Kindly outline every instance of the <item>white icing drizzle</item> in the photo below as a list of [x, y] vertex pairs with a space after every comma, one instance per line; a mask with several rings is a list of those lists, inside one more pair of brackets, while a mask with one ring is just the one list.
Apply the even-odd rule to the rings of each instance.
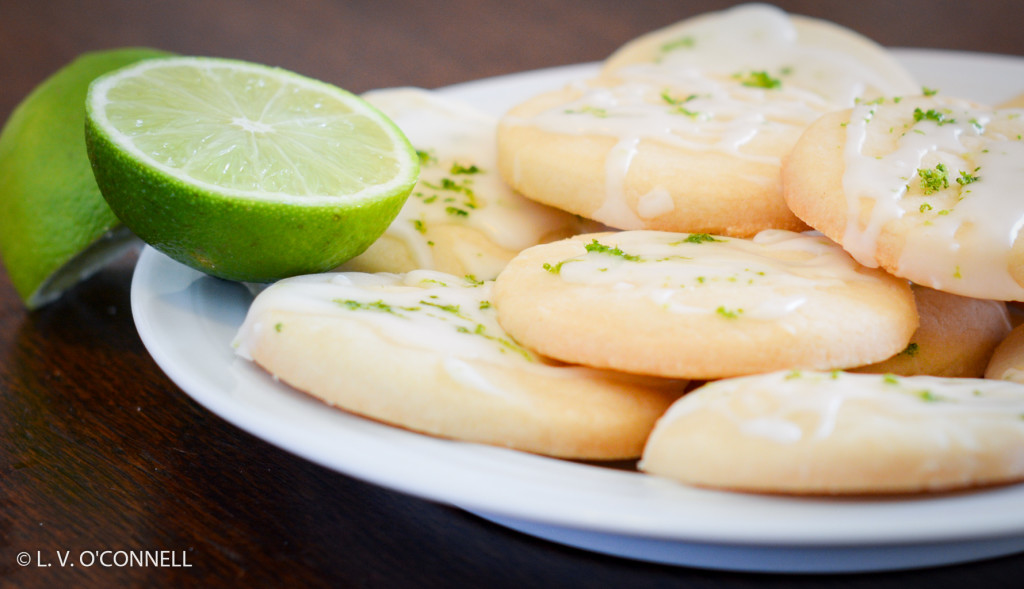
[[589, 369], [552, 364], [517, 344], [501, 327], [489, 302], [493, 281], [477, 282], [430, 270], [418, 270], [405, 274], [329, 273], [292, 277], [272, 284], [255, 298], [233, 342], [236, 354], [251, 361], [250, 346], [260, 337], [273, 337], [272, 331], [288, 327], [265, 324], [264, 318], [269, 311], [282, 310], [317, 317], [340, 317], [370, 325], [393, 345], [430, 351], [437, 355], [439, 367], [456, 382], [489, 395], [501, 396], [511, 400], [527, 398], [510, 382], [496, 382], [484, 376], [477, 368], [482, 365], [502, 365], [521, 371], [541, 372], [547, 378], [593, 378], [597, 373]]
[[637, 213], [639, 217], [646, 219], [658, 217], [675, 209], [675, 204], [669, 192], [662, 188], [655, 188], [655, 189], [639, 198], [637, 205]]
[[463, 225], [480, 232], [495, 244], [514, 253], [541, 242], [545, 236], [570, 227], [576, 222], [573, 216], [529, 200], [512, 191], [500, 177], [497, 169], [496, 120], [470, 106], [454, 102], [430, 91], [412, 87], [371, 91], [363, 96], [392, 119], [404, 132], [416, 149], [431, 156], [421, 164], [420, 179], [407, 202], [385, 234], [404, 243], [419, 268], [434, 268], [434, 258], [428, 232], [430, 227], [445, 224]]
[[476, 282], [431, 270], [418, 270], [405, 274], [327, 273], [289, 278], [273, 284], [255, 298], [237, 339], [244, 344], [250, 330], [257, 326], [252, 322], [270, 309], [280, 309], [320, 316], [343, 316], [372, 323], [397, 345], [422, 347], [426, 349], [443, 349], [448, 353], [463, 359], [478, 358], [490, 361], [531, 363], [538, 360], [531, 352], [516, 345], [498, 324], [495, 313], [488, 303], [493, 282]]
[[[937, 444], [976, 447], [974, 435], [979, 420], [1003, 421], [1024, 429], [1024, 386], [1000, 380], [942, 378], [925, 376], [901, 377], [867, 374], [781, 371], [768, 374], [717, 381], [691, 393], [673, 405], [662, 420], [666, 424], [692, 413], [709, 411], [727, 417], [744, 434], [782, 444], [789, 444], [827, 439], [841, 428], [875, 428], [885, 424], [898, 424], [925, 418], [936, 424], [935, 433]], [[857, 419], [846, 417], [847, 412], [857, 410]], [[863, 418], [865, 410], [871, 418]]]
[[[1018, 197], [1024, 182], [1024, 110], [993, 110], [961, 101], [919, 98], [854, 107], [846, 130], [845, 171], [842, 180], [848, 208], [848, 222], [842, 239], [844, 247], [862, 264], [876, 267], [879, 237], [886, 223], [900, 219], [910, 227], [895, 272], [922, 285], [968, 296], [1005, 300], [1024, 299], [1024, 289], [1011, 276], [1011, 249], [1024, 223], [1024, 200]], [[944, 184], [921, 185], [929, 175], [945, 176]], [[864, 224], [861, 211], [864, 206], [871, 207]]]
[[[750, 240], [698, 234], [693, 235], [653, 231], [624, 231], [581, 243], [581, 247], [589, 244], [592, 250], [567, 259], [547, 261], [548, 267], [568, 283], [600, 285], [630, 296], [645, 297], [668, 312], [684, 314], [735, 314], [735, 318], [775, 321], [792, 317], [808, 300], [808, 291], [826, 288], [847, 282], [869, 280], [869, 276], [858, 272], [858, 265], [840, 247], [819, 235], [767, 229]], [[687, 239], [698, 238], [696, 243]]]
[[624, 187], [629, 169], [633, 160], [637, 153], [640, 138], [636, 136], [622, 138], [610, 151], [605, 162], [605, 184], [607, 192], [607, 197], [601, 207], [592, 213], [591, 217], [597, 221], [610, 224], [614, 223], [617, 228], [624, 229], [639, 229], [644, 227], [644, 223], [627, 204]]

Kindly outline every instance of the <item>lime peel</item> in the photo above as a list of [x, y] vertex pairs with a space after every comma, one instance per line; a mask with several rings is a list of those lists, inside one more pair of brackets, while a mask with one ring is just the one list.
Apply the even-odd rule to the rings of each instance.
[[148, 48], [119, 48], [82, 54], [49, 76], [15, 107], [0, 133], [0, 253], [12, 284], [27, 308], [36, 309], [56, 300], [68, 289], [104, 266], [138, 241], [125, 231], [102, 197], [94, 179], [87, 155], [82, 131], [85, 115], [84, 101], [89, 83], [98, 76], [143, 59], [170, 55], [165, 52]]

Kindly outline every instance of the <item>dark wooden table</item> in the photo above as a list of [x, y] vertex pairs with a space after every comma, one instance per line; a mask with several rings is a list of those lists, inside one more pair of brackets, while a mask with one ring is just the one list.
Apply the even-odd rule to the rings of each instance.
[[[26, 313], [5, 276], [0, 276], [0, 587], [267, 586], [280, 587], [662, 587], [1024, 587], [1024, 555], [959, 566], [911, 572], [839, 576], [748, 575], [652, 565], [591, 554], [519, 535], [453, 508], [372, 486], [299, 459], [235, 428], [190, 400], [153, 363], [136, 334], [128, 302], [135, 255], [129, 255], [42, 310]], [[357, 91], [400, 85], [432, 87], [523, 70], [601, 59], [632, 37], [690, 15], [729, 4], [710, 2], [523, 0], [420, 2], [300, 0], [136, 1], [0, 0], [0, 121], [42, 79], [83, 51], [126, 45], [147, 45], [181, 53], [228, 56], [282, 66]], [[967, 3], [940, 1], [779, 2], [785, 9], [833, 19], [890, 46], [926, 47], [1024, 55], [1024, 6], [1016, 0]], [[168, 550], [189, 567], [35, 567], [34, 555], [122, 549]], [[33, 554], [33, 565], [19, 566], [17, 554]]]

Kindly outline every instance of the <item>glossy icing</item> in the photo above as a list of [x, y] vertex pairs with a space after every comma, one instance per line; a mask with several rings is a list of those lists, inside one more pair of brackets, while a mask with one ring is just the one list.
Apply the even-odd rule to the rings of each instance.
[[600, 286], [646, 298], [670, 313], [718, 314], [730, 319], [782, 320], [790, 316], [807, 302], [811, 292], [855, 281], [872, 280], [843, 249], [822, 236], [767, 229], [750, 240], [718, 236], [650, 231], [631, 231], [599, 235], [583, 244], [587, 251], [576, 256], [546, 262], [546, 268], [565, 282]]
[[926, 286], [969, 296], [1007, 300], [1024, 299], [1024, 289], [1013, 276], [1013, 248], [1024, 222], [1024, 199], [1019, 198], [1024, 181], [1024, 110], [996, 110], [959, 100], [930, 97], [917, 97], [860, 105], [854, 108], [847, 126], [842, 184], [847, 201], [847, 225], [841, 242], [862, 265], [878, 266], [879, 237], [887, 223], [897, 221], [905, 225], [906, 239], [894, 272]]
[[[728, 419], [743, 434], [781, 444], [790, 444], [828, 439], [839, 428], [864, 429], [894, 427], [919, 420], [930, 420], [935, 435], [950, 443], [972, 445], [979, 420], [992, 420], [1024, 429], [1024, 386], [1009, 382], [981, 379], [958, 379], [923, 376], [903, 377], [835, 372], [781, 371], [768, 374], [717, 381], [694, 392], [674, 405], [661, 420], [666, 424], [695, 412], [713, 412]], [[870, 414], [870, 418], [851, 419], [846, 417], [847, 411], [858, 411], [857, 415]]]

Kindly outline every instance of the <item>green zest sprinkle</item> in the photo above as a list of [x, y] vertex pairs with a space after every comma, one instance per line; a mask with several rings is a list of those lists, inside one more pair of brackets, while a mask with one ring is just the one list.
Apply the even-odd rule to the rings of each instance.
[[448, 213], [454, 216], [461, 217], [468, 217], [469, 212], [463, 209], [453, 206], [449, 206], [444, 210]]
[[941, 126], [941, 125], [955, 123], [955, 119], [947, 119], [944, 114], [934, 109], [930, 109], [926, 111], [922, 111], [919, 107], [915, 109], [913, 114], [915, 122], [919, 122], [923, 120], [931, 121]]
[[776, 89], [781, 87], [781, 82], [778, 78], [774, 78], [765, 71], [755, 71], [745, 75], [739, 74], [734, 75], [734, 78], [740, 80], [743, 86], [769, 89]]
[[[965, 171], [961, 170], [960, 173], [960, 177], [956, 179], [956, 182], [962, 186], [965, 186], [979, 180], [979, 176], [973, 175]], [[977, 172], [980, 168], [977, 168], [973, 171]]]
[[663, 100], [668, 104], [673, 106], [677, 106], [691, 101], [697, 98], [697, 94], [692, 94], [688, 95], [685, 99], [679, 99], [675, 98], [670, 94], [669, 90], [664, 90], [660, 95]]
[[544, 263], [542, 267], [547, 271], [553, 274], [559, 274], [563, 265], [567, 263], [580, 260], [568, 259], [569, 260], [564, 260], [553, 265], [549, 263]]
[[719, 306], [716, 310], [716, 313], [721, 316], [728, 319], [734, 319], [738, 318], [743, 311], [742, 309], [730, 310], [723, 306]]
[[713, 242], [722, 242], [726, 240], [717, 238], [707, 233], [691, 233], [681, 242], [688, 243], [693, 243], [695, 244]]
[[410, 311], [419, 311], [420, 307], [400, 307], [396, 308], [380, 300], [372, 302], [364, 302], [352, 300], [339, 299], [335, 299], [334, 302], [343, 306], [350, 310], [366, 310], [389, 313], [393, 314], [397, 314], [397, 310]]
[[276, 323], [274, 327], [275, 331], [276, 332], [280, 333], [282, 331], [283, 327], [283, 323], [279, 322], [277, 323]]
[[670, 52], [682, 48], [690, 49], [694, 47], [696, 42], [694, 38], [689, 36], [685, 36], [665, 43], [660, 46], [660, 51], [664, 53]]
[[[461, 181], [446, 177], [434, 184], [421, 179], [420, 185], [436, 192], [428, 193], [421, 191], [414, 192], [413, 196], [420, 199], [424, 205], [437, 202], [447, 204], [445, 211], [454, 217], [467, 218], [472, 210], [479, 207], [473, 187], [473, 179], [467, 176], [483, 172], [475, 165], [466, 166], [456, 163], [451, 166], [451, 174], [464, 177]], [[421, 233], [425, 233], [426, 229], [422, 221], [412, 221], [414, 228]]]
[[413, 226], [416, 231], [422, 234], [426, 232], [425, 223], [421, 220], [417, 219], [412, 221]]
[[508, 338], [500, 337], [487, 333], [485, 325], [478, 323], [473, 330], [462, 325], [455, 328], [460, 333], [479, 336], [499, 344], [502, 352], [506, 352], [510, 351], [520, 354], [527, 360], [532, 362], [536, 360], [531, 352], [514, 341]]
[[429, 301], [425, 300], [421, 300], [420, 303], [424, 305], [439, 309], [445, 312], [450, 313], [454, 315], [461, 316], [460, 311], [459, 305], [449, 304], [444, 304], [436, 303]]
[[473, 196], [473, 191], [471, 187], [471, 180], [466, 180], [463, 184], [449, 178], [443, 178], [440, 187], [434, 186], [430, 186], [433, 188], [439, 188], [444, 190], [462, 193], [468, 196]]
[[949, 187], [948, 172], [944, 164], [939, 163], [935, 169], [919, 169], [918, 174], [920, 178], [920, 184], [926, 195], [930, 194]]
[[899, 378], [895, 374], [887, 373], [882, 376], [883, 381], [887, 384], [899, 384], [900, 382]]
[[564, 111], [567, 114], [588, 114], [600, 118], [606, 118], [610, 115], [606, 109], [592, 106], [585, 106], [579, 109], [568, 109]]
[[482, 171], [479, 167], [474, 164], [469, 166], [463, 166], [457, 163], [453, 163], [451, 168], [450, 173], [454, 175], [460, 175], [475, 174], [482, 173]]
[[454, 175], [463, 174], [480, 174], [484, 171], [475, 165], [477, 164], [471, 164], [468, 166], [464, 166], [458, 163], [454, 163], [456, 164], [452, 164], [452, 169], [449, 173]]
[[924, 96], [933, 96], [939, 93], [938, 89], [934, 89], [927, 87], [922, 87], [922, 92]]
[[859, 98], [855, 98], [855, 104], [862, 105], [881, 105], [885, 103], [885, 97], [879, 97], [869, 101]]
[[416, 150], [416, 153], [419, 160], [420, 165], [425, 166], [437, 160], [432, 154], [427, 151], [423, 150]]
[[928, 402], [932, 402], [941, 401], [942, 397], [936, 394], [931, 391], [926, 389], [918, 392], [917, 395], [921, 400]]
[[912, 342], [900, 353], [909, 357], [914, 357], [918, 354], [919, 350], [919, 346], [916, 342]]
[[[444, 287], [448, 287], [448, 284], [442, 281], [436, 279], [430, 278], [425, 278], [419, 281], [419, 285], [436, 285]], [[430, 295], [430, 298], [438, 298], [438, 295]]]
[[685, 104], [697, 98], [697, 94], [690, 94], [684, 99], [679, 99], [672, 97], [669, 91], [667, 89], [661, 93], [661, 97], [664, 102], [673, 107], [672, 113], [681, 114], [691, 117], [699, 116], [699, 112], [685, 108]]
[[585, 248], [588, 253], [599, 253], [619, 257], [628, 261], [639, 261], [640, 257], [636, 255], [627, 254], [617, 246], [610, 246], [599, 243], [597, 239], [594, 239], [591, 243], [586, 245]]

